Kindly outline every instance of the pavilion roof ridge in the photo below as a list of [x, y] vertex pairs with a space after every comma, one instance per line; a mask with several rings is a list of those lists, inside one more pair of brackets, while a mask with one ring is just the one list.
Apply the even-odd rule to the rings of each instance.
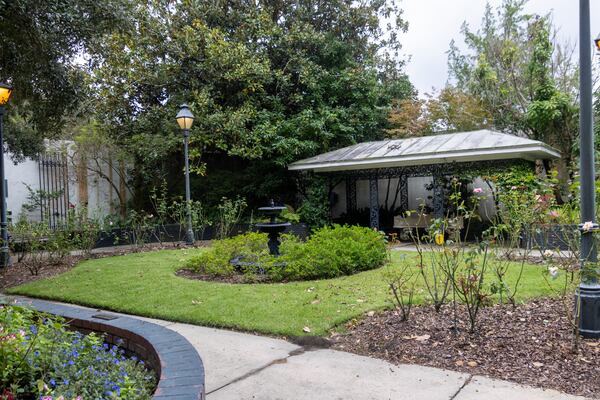
[[539, 159], [554, 159], [560, 157], [560, 152], [543, 142], [515, 135], [485, 129], [481, 130], [406, 138], [364, 142], [328, 152], [306, 159], [297, 161], [289, 165], [289, 170], [304, 170], [308, 169], [318, 171], [341, 170], [435, 164], [450, 162], [463, 162], [483, 160], [510, 159], [509, 158], [532, 160]]

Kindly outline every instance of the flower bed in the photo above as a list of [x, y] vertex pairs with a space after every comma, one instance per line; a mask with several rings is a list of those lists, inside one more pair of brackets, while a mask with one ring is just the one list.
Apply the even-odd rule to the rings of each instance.
[[146, 369], [143, 362], [134, 357], [127, 357], [124, 351], [117, 346], [104, 343], [103, 338], [93, 333], [84, 336], [81, 332], [70, 331], [62, 318], [48, 315], [27, 308], [12, 306], [0, 306], [0, 400], [25, 399], [112, 399], [150, 399], [154, 389], [156, 380], [154, 373]]

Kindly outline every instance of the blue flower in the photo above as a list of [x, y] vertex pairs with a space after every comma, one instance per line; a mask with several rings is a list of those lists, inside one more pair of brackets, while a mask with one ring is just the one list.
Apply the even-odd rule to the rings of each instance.
[[52, 387], [55, 387], [56, 386], [56, 382], [52, 377], [49, 382]]
[[35, 325], [31, 325], [30, 327], [30, 331], [34, 334], [37, 334], [37, 327]]
[[69, 360], [68, 363], [68, 365], [74, 365], [75, 364], [73, 360]]
[[63, 383], [64, 385], [68, 385], [69, 384], [69, 380], [67, 379], [63, 379]]

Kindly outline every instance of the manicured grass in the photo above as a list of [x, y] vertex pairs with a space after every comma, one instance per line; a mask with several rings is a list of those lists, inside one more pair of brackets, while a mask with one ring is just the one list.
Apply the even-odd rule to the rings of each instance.
[[[351, 319], [358, 317], [367, 311], [391, 306], [385, 274], [405, 263], [415, 264], [417, 253], [392, 251], [392, 263], [385, 267], [351, 276], [327, 280], [270, 284], [239, 285], [189, 280], [175, 275], [185, 259], [203, 250], [164, 250], [155, 252], [139, 253], [84, 261], [70, 271], [57, 277], [34, 282], [10, 289], [9, 293], [62, 301], [144, 316], [208, 326], [224, 327], [286, 336], [308, 334], [302, 330], [307, 326], [312, 334], [321, 335]], [[552, 293], [543, 277], [541, 266], [526, 265], [518, 296], [520, 300], [548, 295]], [[422, 283], [414, 301], [421, 303], [427, 299]], [[516, 278], [516, 267], [509, 272], [511, 281]]]

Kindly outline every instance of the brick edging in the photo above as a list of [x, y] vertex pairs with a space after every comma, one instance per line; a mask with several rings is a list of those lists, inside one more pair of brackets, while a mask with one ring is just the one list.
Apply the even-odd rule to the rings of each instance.
[[83, 333], [93, 332], [106, 333], [106, 341], [115, 344], [119, 339], [123, 340], [121, 347], [137, 355], [151, 366], [160, 377], [153, 399], [158, 400], [205, 400], [205, 373], [202, 361], [194, 347], [180, 334], [169, 329], [153, 323], [112, 313], [103, 313], [118, 317], [111, 320], [106, 320], [94, 318], [100, 311], [41, 300], [26, 298], [17, 298], [17, 305], [31, 307], [39, 311], [60, 316], [68, 320], [70, 326]]

